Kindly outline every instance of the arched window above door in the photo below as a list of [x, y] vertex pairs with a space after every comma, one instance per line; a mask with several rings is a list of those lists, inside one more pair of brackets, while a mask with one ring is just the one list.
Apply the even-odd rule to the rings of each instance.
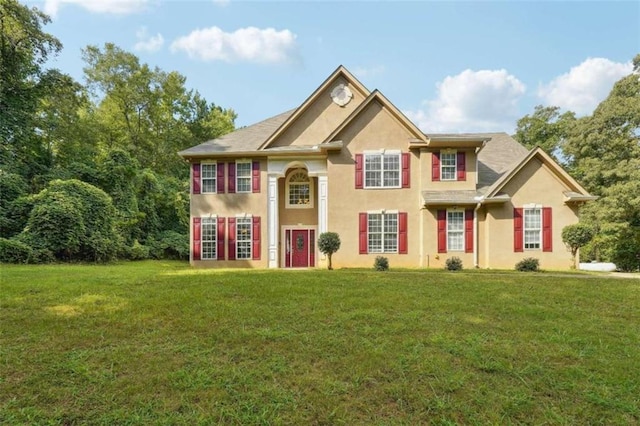
[[313, 182], [305, 169], [299, 168], [291, 172], [288, 176], [286, 182], [286, 208], [313, 208]]

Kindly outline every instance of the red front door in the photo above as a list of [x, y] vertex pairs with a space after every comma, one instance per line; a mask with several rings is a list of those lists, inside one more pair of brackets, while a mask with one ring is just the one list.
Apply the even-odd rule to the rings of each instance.
[[292, 255], [291, 267], [309, 267], [309, 230], [291, 230], [291, 240], [290, 244]]

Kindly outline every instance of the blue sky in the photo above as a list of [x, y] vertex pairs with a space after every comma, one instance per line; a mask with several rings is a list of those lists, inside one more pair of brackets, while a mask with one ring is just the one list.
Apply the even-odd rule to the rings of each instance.
[[518, 118], [533, 111], [535, 104], [556, 105], [582, 115], [589, 114], [609, 92], [614, 82], [632, 71], [631, 60], [640, 50], [640, 2], [332, 2], [320, 1], [292, 2], [203, 0], [197, 1], [137, 0], [22, 0], [27, 4], [44, 9], [54, 20], [44, 29], [62, 40], [64, 51], [50, 64], [83, 81], [81, 51], [88, 44], [101, 46], [109, 41], [139, 56], [142, 62], [187, 76], [187, 86], [197, 90], [209, 101], [238, 112], [237, 126], [248, 125], [298, 106], [340, 64], [344, 65], [370, 90], [377, 88], [425, 132], [513, 131]]

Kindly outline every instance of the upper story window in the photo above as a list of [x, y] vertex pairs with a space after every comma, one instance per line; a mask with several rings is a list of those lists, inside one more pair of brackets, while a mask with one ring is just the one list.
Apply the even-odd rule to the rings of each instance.
[[466, 181], [466, 152], [463, 151], [447, 150], [437, 151], [432, 153], [432, 181]]
[[252, 192], [252, 161], [236, 161], [236, 192], [241, 193], [247, 193]]
[[364, 174], [365, 178], [364, 183], [364, 188], [400, 188], [401, 158], [400, 152], [387, 152], [381, 153], [364, 153]]
[[441, 152], [440, 160], [441, 174], [441, 180], [457, 180], [457, 176], [456, 157], [456, 152]]
[[313, 190], [312, 181], [305, 169], [297, 169], [290, 173], [286, 183], [286, 204], [288, 208], [313, 208]]
[[202, 163], [201, 166], [201, 175], [202, 189], [202, 193], [216, 193], [217, 185], [217, 163]]

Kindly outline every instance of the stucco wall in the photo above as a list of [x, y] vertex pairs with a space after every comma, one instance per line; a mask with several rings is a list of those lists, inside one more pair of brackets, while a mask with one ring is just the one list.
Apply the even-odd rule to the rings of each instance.
[[[513, 269], [516, 263], [527, 257], [533, 257], [539, 259], [541, 269], [568, 269], [571, 265], [571, 256], [561, 239], [562, 229], [567, 225], [577, 223], [578, 219], [578, 213], [577, 208], [564, 204], [563, 192], [569, 189], [542, 163], [534, 157], [523, 169], [518, 172], [504, 188], [503, 192], [511, 196], [511, 202], [488, 206], [486, 210], [487, 214], [486, 220], [481, 223], [483, 234], [488, 235], [490, 239], [485, 239], [484, 248], [480, 257], [480, 266], [484, 268], [500, 268]], [[514, 252], [514, 235], [513, 212], [514, 207], [521, 207], [526, 204], [539, 204], [544, 207], [552, 207], [552, 252], [544, 252], [540, 249]]]
[[[365, 98], [341, 76], [336, 81], [319, 94], [317, 98], [296, 120], [292, 125], [288, 128], [273, 142], [272, 146], [281, 146], [314, 145], [323, 142], [333, 130], [334, 131]], [[351, 90], [353, 97], [349, 103], [342, 107], [334, 103], [331, 98], [330, 93], [339, 84], [346, 84]]]
[[[248, 214], [261, 217], [261, 253], [260, 260], [241, 260], [227, 261], [211, 260], [191, 261], [192, 265], [199, 267], [219, 267], [223, 268], [250, 267], [260, 268], [267, 267], [268, 263], [267, 238], [267, 213], [266, 209], [267, 201], [267, 160], [260, 159], [260, 193], [236, 193], [230, 194], [226, 192], [228, 187], [228, 169], [226, 170], [225, 183], [225, 193], [190, 195], [190, 210], [191, 219], [190, 230], [190, 247], [193, 247], [193, 239], [192, 230], [194, 217], [206, 217], [210, 215], [215, 215], [227, 218], [242, 214]], [[221, 162], [230, 162], [236, 160], [231, 158], [227, 159], [216, 159]], [[227, 248], [225, 245], [225, 254], [228, 255]], [[189, 182], [193, 181], [192, 175]]]
[[[388, 258], [391, 266], [415, 267], [419, 265], [420, 227], [420, 165], [416, 153], [410, 153], [410, 188], [400, 189], [355, 189], [355, 154], [367, 150], [390, 149], [408, 152], [408, 142], [412, 135], [387, 111], [378, 102], [372, 102], [337, 138], [343, 140], [344, 146], [341, 152], [329, 155], [328, 160], [329, 213], [328, 220], [328, 230], [339, 233], [342, 243], [341, 248], [333, 257], [334, 267], [372, 267], [376, 256], [382, 255]], [[408, 254], [373, 253], [364, 255], [359, 254], [359, 213], [384, 209], [408, 213]]]

